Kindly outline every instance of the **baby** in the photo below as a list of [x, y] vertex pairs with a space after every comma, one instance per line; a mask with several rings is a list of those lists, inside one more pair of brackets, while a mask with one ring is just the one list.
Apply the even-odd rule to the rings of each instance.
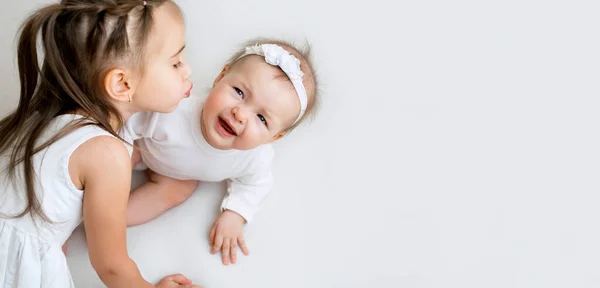
[[211, 253], [221, 252], [223, 264], [236, 263], [238, 245], [244, 254], [249, 255], [243, 236], [242, 226], [251, 221], [264, 197], [270, 192], [272, 185], [271, 165], [274, 153], [270, 143], [281, 138], [314, 112], [317, 101], [317, 83], [308, 52], [281, 41], [267, 40], [257, 40], [234, 55], [228, 62], [214, 81], [212, 90], [205, 100], [195, 97], [184, 99], [173, 113], [168, 114], [141, 112], [134, 115], [127, 122], [127, 130], [136, 141], [139, 153], [135, 153], [132, 160], [139, 167], [148, 167], [149, 181], [133, 191], [128, 204], [127, 221], [130, 226], [144, 223], [186, 200], [196, 188], [198, 181], [218, 181], [227, 180], [227, 195], [221, 205], [221, 214], [216, 220], [210, 232]]

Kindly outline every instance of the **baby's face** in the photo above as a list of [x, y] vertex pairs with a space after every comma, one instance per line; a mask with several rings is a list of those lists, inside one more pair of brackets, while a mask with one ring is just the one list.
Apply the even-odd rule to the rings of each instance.
[[287, 77], [278, 67], [269, 64], [260, 56], [252, 55], [245, 57], [230, 69], [226, 67], [216, 80], [213, 88], [205, 103], [202, 115], [202, 132], [208, 143], [217, 149], [226, 150], [232, 149], [241, 150], [248, 150], [281, 138], [299, 114], [300, 104], [297, 94], [291, 82]]

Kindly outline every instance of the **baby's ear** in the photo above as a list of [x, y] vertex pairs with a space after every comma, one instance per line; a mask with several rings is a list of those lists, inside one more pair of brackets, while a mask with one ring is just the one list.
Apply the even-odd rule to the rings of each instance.
[[283, 137], [287, 134], [287, 131], [284, 131], [279, 133], [274, 136], [273, 137], [269, 143], [271, 143], [282, 138]]
[[224, 66], [221, 72], [216, 78], [214, 81], [213, 86], [214, 87], [216, 86], [218, 82], [222, 79], [230, 68], [231, 66], [228, 64]]

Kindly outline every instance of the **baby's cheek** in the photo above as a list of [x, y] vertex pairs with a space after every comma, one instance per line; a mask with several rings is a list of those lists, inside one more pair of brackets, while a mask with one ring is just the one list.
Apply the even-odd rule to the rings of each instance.
[[[266, 139], [267, 133], [264, 133], [257, 124], [253, 124], [248, 132], [250, 132], [248, 141], [251, 142], [253, 146], [257, 146], [266, 143]], [[262, 125], [262, 124], [263, 123], [259, 124]]]
[[218, 110], [217, 112], [219, 106], [218, 99], [217, 99], [214, 97], [209, 97], [206, 102], [205, 107], [204, 105], [204, 110], [207, 115], [214, 115], [218, 114]]

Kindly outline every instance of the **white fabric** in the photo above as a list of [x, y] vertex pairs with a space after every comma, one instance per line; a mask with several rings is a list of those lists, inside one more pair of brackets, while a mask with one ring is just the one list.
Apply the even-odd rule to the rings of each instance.
[[[76, 130], [41, 151], [33, 157], [34, 168], [36, 175], [36, 192], [42, 204], [42, 209], [56, 224], [51, 224], [29, 215], [16, 219], [0, 218], [0, 287], [74, 287], [64, 254], [61, 247], [73, 231], [82, 222], [82, 206], [83, 192], [74, 186], [69, 175], [68, 166], [70, 156], [81, 144], [94, 137], [110, 134], [98, 127], [90, 125]], [[4, 172], [0, 177], [0, 213], [7, 215], [16, 215], [24, 208], [25, 186], [20, 172], [16, 181], [10, 181]], [[63, 115], [54, 119], [39, 141], [43, 141], [54, 135], [74, 119], [81, 116]], [[1, 155], [0, 160], [0, 171], [4, 171], [8, 160], [8, 155]], [[17, 171], [22, 169], [21, 163]]]
[[174, 112], [167, 114], [148, 112], [138, 112], [131, 117], [125, 125], [132, 138], [136, 139], [142, 153], [143, 164], [157, 173], [173, 178], [182, 180], [219, 181], [227, 180], [228, 192], [222, 203], [221, 208], [235, 211], [250, 222], [258, 209], [260, 203], [272, 188], [272, 180], [271, 165], [274, 152], [270, 144], [265, 144], [251, 150], [219, 150], [214, 148], [207, 143], [201, 132], [200, 123], [203, 102], [200, 98], [193, 96], [182, 100], [178, 107]]
[[264, 57], [266, 62], [271, 65], [280, 67], [283, 72], [287, 75], [296, 91], [300, 102], [300, 112], [293, 124], [298, 122], [304, 114], [307, 108], [308, 100], [306, 91], [302, 81], [304, 74], [301, 70], [300, 65], [300, 61], [294, 56], [280, 46], [273, 44], [258, 44], [252, 46], [246, 47], [244, 55], [243, 53], [238, 59], [242, 58], [248, 55], [259, 55]]

